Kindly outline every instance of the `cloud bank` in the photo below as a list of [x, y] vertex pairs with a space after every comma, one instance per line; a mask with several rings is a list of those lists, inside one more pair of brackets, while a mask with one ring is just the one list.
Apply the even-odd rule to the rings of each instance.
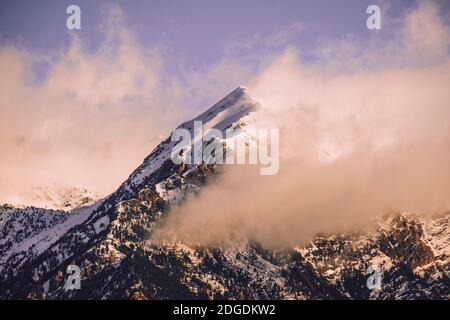
[[263, 128], [280, 127], [280, 173], [274, 176], [260, 176], [256, 167], [227, 167], [219, 178], [197, 196], [190, 197], [184, 204], [173, 209], [167, 217], [167, 221], [152, 238], [157, 241], [180, 240], [203, 244], [222, 244], [234, 239], [249, 238], [271, 246], [294, 245], [319, 232], [341, 232], [362, 229], [377, 217], [391, 210], [406, 210], [421, 213], [431, 213], [450, 206], [450, 166], [450, 92], [447, 87], [450, 82], [450, 62], [448, 51], [450, 36], [448, 27], [432, 3], [424, 3], [405, 15], [395, 39], [365, 51], [355, 43], [348, 43], [343, 47], [355, 49], [344, 51], [341, 42], [331, 51], [338, 54], [309, 62], [304, 62], [296, 49], [289, 48], [251, 81], [248, 86], [250, 94], [266, 108], [266, 115], [259, 124]]
[[0, 128], [0, 202], [14, 202], [19, 194], [28, 192], [30, 188], [54, 185], [79, 186], [105, 195], [113, 191], [142, 160], [148, 153], [184, 116], [186, 110], [181, 108], [183, 94], [176, 83], [162, 84], [161, 75], [162, 54], [160, 49], [139, 46], [127, 26], [126, 15], [116, 6], [106, 6], [104, 10], [100, 30], [104, 39], [96, 51], [89, 53], [76, 33], [70, 33], [71, 43], [69, 49], [46, 54], [33, 52], [16, 46], [4, 45], [0, 48]]

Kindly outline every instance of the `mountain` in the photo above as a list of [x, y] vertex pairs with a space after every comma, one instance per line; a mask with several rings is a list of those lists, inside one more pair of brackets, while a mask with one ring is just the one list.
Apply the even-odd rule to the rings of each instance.
[[16, 207], [23, 207], [30, 206], [63, 211], [69, 211], [78, 207], [90, 205], [98, 201], [101, 197], [98, 193], [90, 192], [84, 188], [71, 186], [66, 186], [57, 184], [53, 184], [45, 187], [33, 187], [20, 193], [18, 198], [13, 202], [8, 202]]
[[[274, 251], [252, 241], [241, 241], [234, 246], [214, 247], [195, 246], [180, 242], [160, 245], [148, 241], [157, 224], [169, 214], [170, 207], [179, 204], [188, 194], [200, 192], [218, 175], [217, 165], [193, 164], [174, 164], [170, 157], [175, 143], [169, 137], [158, 145], [143, 162], [113, 194], [90, 205], [73, 209], [69, 212], [31, 207], [21, 208], [4, 205], [0, 207], [0, 299], [279, 299], [450, 299], [449, 265], [450, 245], [449, 222], [450, 212], [443, 212], [430, 219], [399, 212], [385, 217], [373, 232], [362, 234], [333, 234], [319, 235], [309, 242], [290, 249]], [[245, 129], [262, 107], [249, 96], [245, 88], [239, 87], [198, 117], [179, 126], [192, 132], [194, 121], [201, 120], [205, 126], [223, 131], [228, 128], [241, 128], [240, 134], [253, 138]], [[383, 267], [382, 290], [369, 290], [366, 284], [368, 277], [367, 268], [375, 264]], [[65, 291], [67, 265], [77, 265], [81, 270], [81, 289]]]

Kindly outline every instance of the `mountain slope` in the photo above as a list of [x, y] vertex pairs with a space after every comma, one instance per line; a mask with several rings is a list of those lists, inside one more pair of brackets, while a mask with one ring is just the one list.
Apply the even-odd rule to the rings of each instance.
[[[168, 138], [158, 145], [144, 161], [114, 193], [90, 206], [76, 209], [68, 213], [34, 208], [18, 209], [4, 206], [0, 212], [5, 221], [1, 224], [2, 240], [0, 244], [0, 298], [95, 299], [169, 299], [174, 298], [245, 299], [412, 299], [421, 298], [450, 299], [449, 268], [450, 236], [448, 230], [448, 212], [429, 221], [402, 213], [386, 218], [374, 233], [357, 235], [333, 235], [319, 236], [309, 243], [282, 252], [270, 250], [252, 241], [242, 241], [234, 246], [214, 247], [190, 246], [182, 243], [157, 245], [148, 241], [156, 225], [168, 214], [170, 207], [180, 202], [187, 194], [199, 192], [217, 175], [217, 166], [201, 164], [174, 164], [170, 158], [171, 151], [176, 143]], [[241, 128], [240, 134], [246, 135], [245, 126], [251, 116], [259, 111], [260, 107], [247, 93], [244, 87], [239, 87], [198, 117], [179, 126], [192, 132], [194, 121], [201, 120], [206, 128], [215, 128], [223, 132], [228, 128]], [[382, 291], [371, 291], [366, 287], [367, 269], [372, 263], [384, 267]], [[64, 284], [67, 278], [66, 269], [69, 264], [75, 264], [81, 268], [81, 289], [65, 291]]]

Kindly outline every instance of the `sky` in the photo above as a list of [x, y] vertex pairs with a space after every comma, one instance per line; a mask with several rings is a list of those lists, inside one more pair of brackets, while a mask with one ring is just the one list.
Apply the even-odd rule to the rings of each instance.
[[[75, 4], [80, 6], [82, 14], [82, 29], [76, 32], [84, 42], [85, 49], [95, 51], [103, 40], [103, 34], [98, 30], [104, 8], [116, 3], [126, 15], [128, 25], [140, 45], [162, 47], [167, 61], [164, 66], [168, 73], [183, 78], [186, 70], [204, 70], [216, 64], [225, 57], [241, 57], [257, 51], [262, 55], [280, 51], [287, 45], [293, 45], [305, 51], [304, 56], [311, 54], [310, 49], [315, 47], [322, 41], [350, 36], [359, 37], [363, 41], [373, 36], [364, 23], [367, 17], [366, 9], [369, 4], [382, 4], [382, 10], [388, 10], [391, 18], [399, 16], [416, 5], [414, 1], [407, 0], [395, 1], [352, 0], [336, 1], [323, 0], [313, 1], [286, 0], [282, 1], [260, 1], [256, 0], [232, 1], [199, 0], [181, 1], [138, 0], [132, 1], [105, 1], [101, 0], [87, 1], [43, 0], [36, 1], [18, 0], [2, 0], [0, 6], [0, 39], [2, 43], [12, 43], [28, 48], [45, 52], [70, 46], [71, 38], [65, 24], [67, 16], [65, 10], [68, 5]], [[390, 26], [386, 25], [378, 32], [377, 37], [389, 37]], [[449, 6], [448, 1], [442, 0], [438, 3], [442, 11], [448, 10]]]
[[[298, 0], [270, 1], [246, 0], [217, 1], [205, 0], [175, 1], [138, 0], [132, 1], [106, 1], [102, 0], [86, 1], [44, 0], [35, 1], [19, 0], [1, 0], [0, 5], [0, 44], [9, 44], [43, 53], [53, 52], [70, 46], [72, 42], [71, 34], [76, 34], [83, 43], [83, 51], [94, 52], [99, 49], [105, 38], [100, 25], [104, 19], [109, 7], [117, 5], [126, 17], [126, 25], [133, 34], [138, 45], [159, 48], [164, 56], [163, 70], [168, 79], [175, 76], [179, 81], [184, 81], [194, 72], [203, 72], [216, 66], [226, 59], [232, 60], [241, 59], [253, 70], [259, 67], [263, 58], [281, 52], [288, 46], [294, 46], [300, 50], [304, 59], [315, 59], [315, 49], [324, 42], [349, 38], [358, 39], [361, 46], [368, 45], [374, 39], [392, 39], [393, 29], [397, 28], [395, 20], [418, 5], [418, 1], [350, 0], [337, 1], [323, 0], [316, 1]], [[367, 17], [366, 8], [371, 4], [379, 4], [386, 14], [383, 18], [383, 28], [374, 33], [368, 30], [365, 23]], [[80, 5], [82, 16], [82, 30], [68, 31], [65, 26], [67, 15], [65, 9], [72, 4]], [[435, 1], [442, 13], [448, 15], [450, 4], [447, 0]], [[46, 64], [36, 64], [34, 70], [40, 78], [45, 78]], [[237, 86], [239, 82], [234, 82], [225, 89], [230, 90]], [[199, 103], [213, 103], [215, 98], [211, 98]]]
[[[397, 70], [405, 71], [399, 79], [408, 80], [408, 73], [446, 64], [449, 54], [450, 0], [424, 1], [349, 0], [341, 1], [253, 1], [207, 1], [199, 0], [177, 1], [130, 1], [0, 0], [0, 153], [0, 200], [9, 201], [31, 186], [42, 186], [54, 183], [81, 186], [106, 195], [113, 191], [178, 124], [199, 114], [239, 85], [248, 85], [270, 105], [285, 104], [287, 98], [299, 101], [298, 94], [310, 103], [325, 104], [325, 98], [309, 95], [324, 87], [316, 81], [322, 75], [333, 83], [341, 78], [366, 75], [375, 90], [389, 90], [378, 86], [369, 79], [384, 79], [379, 73]], [[366, 26], [368, 4], [379, 4], [382, 14], [382, 30], [368, 30]], [[66, 7], [75, 3], [81, 8], [81, 30], [66, 30]], [[359, 85], [349, 80], [342, 92]], [[366, 97], [366, 88], [359, 88], [358, 97]], [[332, 91], [331, 97], [342, 99], [339, 91]]]
[[267, 36], [283, 30], [294, 24], [298, 24], [310, 29], [306, 34], [294, 33], [289, 40], [306, 47], [312, 45], [317, 37], [334, 37], [351, 32], [364, 35], [368, 34], [365, 24], [365, 11], [370, 1], [351, 0], [343, 1], [268, 1], [208, 1], [202, 0], [180, 1], [152, 1], [148, 0], [124, 1], [57, 1], [53, 0], [29, 1], [1, 1], [0, 29], [3, 41], [17, 42], [25, 46], [45, 50], [50, 50], [70, 43], [65, 25], [66, 16], [65, 9], [70, 4], [78, 4], [82, 11], [82, 30], [77, 32], [88, 42], [91, 48], [95, 48], [101, 37], [97, 29], [103, 7], [112, 3], [117, 4], [126, 14], [131, 27], [142, 44], [165, 44], [173, 57], [184, 57], [193, 67], [203, 67], [216, 61], [224, 52], [227, 43], [244, 42], [256, 34]]

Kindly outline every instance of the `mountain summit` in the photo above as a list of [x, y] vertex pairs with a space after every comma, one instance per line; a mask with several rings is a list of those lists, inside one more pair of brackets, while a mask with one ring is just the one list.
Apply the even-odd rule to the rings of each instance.
[[[201, 122], [205, 131], [212, 128], [217, 129], [224, 133], [226, 129], [239, 127], [243, 128], [243, 124], [246, 120], [248, 115], [259, 108], [259, 104], [248, 95], [246, 87], [240, 86], [197, 117], [183, 123], [177, 127], [189, 130], [193, 136], [194, 122], [199, 121]], [[171, 151], [177, 143], [169, 137], [157, 147], [131, 175], [127, 181], [119, 188], [118, 192], [122, 194], [132, 193], [135, 189], [140, 187], [144, 184], [152, 184], [160, 182], [162, 177], [159, 174], [156, 178], [154, 175], [156, 172], [160, 174], [159, 169], [164, 168], [164, 172], [172, 172], [176, 169], [171, 160]]]

